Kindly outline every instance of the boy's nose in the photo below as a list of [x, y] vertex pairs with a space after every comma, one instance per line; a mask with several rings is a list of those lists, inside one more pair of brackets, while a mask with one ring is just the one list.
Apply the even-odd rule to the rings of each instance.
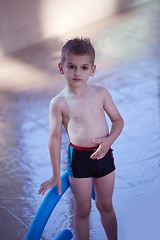
[[80, 76], [80, 71], [81, 70], [77, 69], [75, 71], [75, 76]]

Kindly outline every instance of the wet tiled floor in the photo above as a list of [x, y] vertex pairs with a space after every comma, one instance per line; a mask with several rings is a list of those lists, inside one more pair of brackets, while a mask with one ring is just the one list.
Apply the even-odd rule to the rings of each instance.
[[[95, 78], [90, 80], [95, 84], [107, 87], [110, 91], [125, 121], [125, 127], [121, 135], [113, 145], [116, 167], [116, 180], [114, 196], [114, 201], [119, 227], [119, 240], [159, 239], [158, 226], [157, 220], [160, 213], [159, 203], [160, 199], [160, 151], [159, 132], [160, 114], [159, 110], [160, 102], [160, 1], [152, 1], [152, 2], [97, 23], [85, 27], [68, 34], [60, 39], [50, 39], [0, 59], [0, 129], [1, 133], [0, 142], [0, 239], [5, 240], [25, 239], [30, 225], [44, 197], [38, 195], [39, 185], [51, 175], [51, 167], [48, 149], [49, 126], [48, 121], [48, 108], [50, 100], [64, 87], [65, 81], [58, 73], [57, 67], [60, 51], [65, 39], [74, 36], [88, 35], [93, 42], [97, 52], [97, 72]], [[53, 239], [65, 228], [73, 229], [73, 199], [69, 189], [57, 207], [49, 220], [43, 234], [43, 240]], [[98, 214], [93, 201], [91, 217], [91, 240], [106, 239], [101, 225]], [[63, 128], [62, 143], [62, 161], [61, 168], [62, 174], [66, 169], [66, 155], [68, 139]]]

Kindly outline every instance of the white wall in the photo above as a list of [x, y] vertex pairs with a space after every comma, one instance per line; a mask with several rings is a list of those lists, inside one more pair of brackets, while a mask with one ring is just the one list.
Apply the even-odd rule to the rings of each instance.
[[50, 37], [57, 37], [67, 32], [93, 22], [103, 19], [112, 15], [120, 11], [140, 2], [140, 0], [0, 0], [0, 57], [6, 54], [43, 40]]

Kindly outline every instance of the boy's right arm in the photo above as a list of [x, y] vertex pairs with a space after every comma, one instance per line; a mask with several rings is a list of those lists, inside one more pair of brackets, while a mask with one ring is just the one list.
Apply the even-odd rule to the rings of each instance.
[[50, 130], [49, 143], [49, 149], [50, 155], [53, 171], [53, 176], [47, 181], [41, 184], [41, 186], [39, 190], [39, 194], [43, 193], [41, 194], [43, 195], [46, 191], [54, 186], [58, 186], [58, 193], [61, 194], [61, 183], [60, 166], [61, 144], [62, 124], [62, 115], [60, 105], [55, 99], [53, 99], [50, 104], [49, 111]]

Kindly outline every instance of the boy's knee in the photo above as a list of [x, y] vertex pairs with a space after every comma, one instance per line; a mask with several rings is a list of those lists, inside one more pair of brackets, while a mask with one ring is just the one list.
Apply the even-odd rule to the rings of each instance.
[[91, 207], [90, 205], [84, 205], [86, 206], [81, 207], [83, 206], [76, 206], [75, 212], [76, 210], [76, 215], [81, 218], [85, 218], [89, 216], [90, 215]]
[[100, 213], [103, 212], [111, 212], [113, 209], [112, 201], [96, 201], [96, 206]]

